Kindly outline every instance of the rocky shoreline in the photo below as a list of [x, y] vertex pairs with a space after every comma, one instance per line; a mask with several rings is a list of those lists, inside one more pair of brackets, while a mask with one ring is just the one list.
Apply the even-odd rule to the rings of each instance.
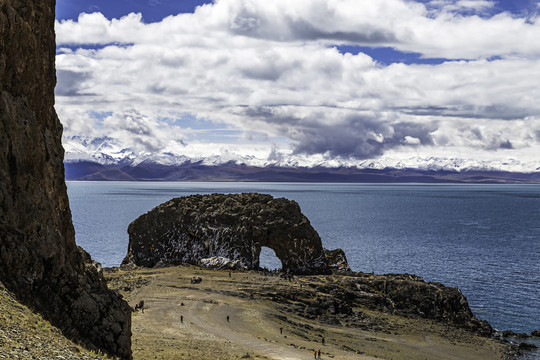
[[522, 333], [517, 333], [511, 330], [505, 330], [503, 331], [496, 331], [492, 336], [493, 338], [501, 341], [509, 346], [509, 355], [515, 359], [520, 359], [535, 360], [540, 359], [540, 330], [533, 330], [530, 334]]

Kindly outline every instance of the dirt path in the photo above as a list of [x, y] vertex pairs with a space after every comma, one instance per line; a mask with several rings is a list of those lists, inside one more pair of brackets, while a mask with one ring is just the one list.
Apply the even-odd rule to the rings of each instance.
[[[167, 297], [151, 298], [151, 292], [143, 291], [137, 295], [145, 297], [146, 311], [135, 318], [134, 323], [142, 321], [162, 329], [169, 336], [173, 336], [179, 341], [188, 336], [192, 336], [218, 342], [236, 344], [239, 348], [246, 349], [244, 353], [252, 353], [262, 357], [284, 360], [309, 360], [314, 359], [314, 351], [321, 350], [321, 359], [374, 359], [366, 356], [357, 355], [353, 357], [345, 356], [331, 346], [323, 346], [318, 343], [316, 347], [312, 342], [298, 339], [287, 334], [287, 330], [280, 334], [279, 326], [265, 313], [263, 308], [239, 299], [225, 296], [217, 296], [193, 289], [187, 297], [184, 290], [178, 290], [170, 289]], [[147, 326], [145, 332], [150, 330]]]
[[[264, 340], [269, 334], [268, 329], [273, 328], [276, 332], [275, 325], [271, 324], [264, 320], [261, 313], [256, 310], [246, 308], [221, 302], [216, 304], [206, 302], [202, 301], [195, 301], [192, 305], [187, 308], [187, 321], [190, 321], [200, 329], [206, 332], [238, 344], [243, 347], [248, 348], [257, 353], [274, 359], [293, 360], [306, 360], [313, 359], [313, 353], [295, 349], [279, 343], [273, 343], [268, 340]], [[229, 315], [229, 321], [226, 320]]]
[[[161, 359], [165, 360], [188, 359], [211, 359], [222, 360], [246, 358], [257, 359], [314, 359], [314, 351], [321, 350], [321, 359], [347, 360], [380, 359], [411, 359], [448, 360], [467, 359], [474, 360], [503, 358], [500, 345], [488, 339], [475, 337], [449, 328], [443, 324], [420, 319], [412, 319], [362, 310], [377, 322], [377, 329], [358, 328], [324, 324], [315, 319], [310, 320], [291, 311], [290, 305], [272, 301], [273, 296], [291, 287], [311, 288], [310, 281], [323, 281], [315, 278], [303, 278], [295, 282], [288, 282], [278, 277], [263, 276], [257, 273], [234, 273], [230, 278], [227, 271], [214, 271], [191, 267], [180, 267], [117, 273], [119, 288], [130, 289], [122, 292], [132, 307], [142, 299], [145, 303], [145, 312], [134, 312], [132, 320], [133, 342], [132, 347], [135, 360]], [[192, 275], [200, 275], [203, 279], [202, 284], [189, 284]]]

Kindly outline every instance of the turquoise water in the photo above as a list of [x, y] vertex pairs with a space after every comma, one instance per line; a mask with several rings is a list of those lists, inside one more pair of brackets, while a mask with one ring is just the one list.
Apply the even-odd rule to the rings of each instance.
[[[379, 273], [410, 273], [460, 289], [467, 297], [472, 309], [479, 318], [488, 320], [496, 329], [529, 332], [540, 327], [540, 185], [452, 185], [261, 183], [159, 183], [137, 182], [68, 182], [68, 190], [78, 244], [105, 266], [118, 266], [126, 254], [128, 242], [127, 229], [130, 222], [161, 203], [175, 197], [199, 193], [214, 193], [260, 192], [296, 200], [321, 237], [326, 248], [344, 248], [352, 270]], [[277, 266], [269, 250], [261, 261], [269, 267]]]

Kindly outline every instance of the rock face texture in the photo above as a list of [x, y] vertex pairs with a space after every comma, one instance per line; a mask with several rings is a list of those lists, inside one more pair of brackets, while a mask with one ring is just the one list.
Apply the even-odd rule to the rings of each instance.
[[131, 314], [128, 306], [118, 294], [108, 290], [100, 268], [86, 252], [76, 246], [64, 176], [63, 151], [61, 144], [62, 127], [54, 110], [55, 65], [54, 0], [0, 0], [0, 281], [24, 303], [40, 312], [69, 337], [85, 344], [92, 349], [98, 349], [124, 359], [130, 359]]
[[122, 263], [150, 267], [160, 264], [175, 265], [183, 263], [197, 264], [200, 259], [216, 257], [223, 257], [234, 261], [239, 260], [246, 269], [259, 269], [259, 257], [262, 245], [271, 248], [282, 263], [282, 270], [308, 274], [329, 272], [327, 261], [324, 255], [321, 239], [308, 220], [301, 212], [298, 203], [283, 198], [275, 199], [269, 195], [248, 193], [227, 195], [222, 194], [198, 195], [173, 199], [160, 205], [132, 222], [128, 228], [129, 238], [128, 254]]

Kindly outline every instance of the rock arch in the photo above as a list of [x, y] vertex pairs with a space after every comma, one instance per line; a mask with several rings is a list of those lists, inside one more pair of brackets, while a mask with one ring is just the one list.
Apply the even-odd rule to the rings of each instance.
[[276, 199], [269, 195], [252, 193], [230, 194], [195, 195], [173, 199], [160, 205], [132, 222], [128, 228], [129, 238], [128, 254], [122, 263], [141, 266], [152, 267], [158, 264], [173, 265], [184, 263], [196, 264], [202, 259], [212, 257], [222, 257], [239, 262], [245, 269], [257, 269], [262, 245], [271, 248], [282, 262], [283, 270], [298, 273], [325, 273], [329, 272], [320, 237], [308, 220], [301, 212], [299, 206], [296, 202], [282, 198]]

